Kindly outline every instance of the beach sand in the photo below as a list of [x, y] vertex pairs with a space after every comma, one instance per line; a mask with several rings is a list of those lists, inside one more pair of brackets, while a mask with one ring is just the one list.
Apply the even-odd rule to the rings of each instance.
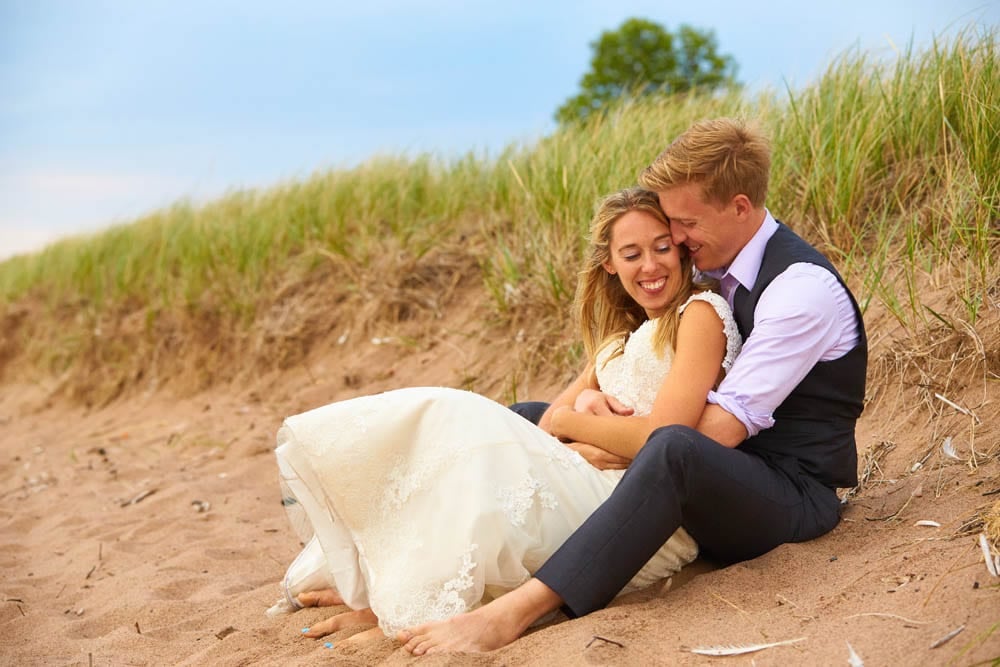
[[[263, 613], [280, 596], [278, 583], [300, 547], [281, 507], [273, 453], [274, 435], [283, 417], [333, 400], [412, 384], [455, 384], [467, 360], [490, 351], [475, 347], [458, 354], [444, 345], [422, 351], [365, 343], [365, 353], [316, 355], [297, 370], [180, 399], [164, 391], [132, 395], [91, 410], [56, 398], [38, 384], [3, 384], [0, 402], [0, 660], [3, 664], [108, 665], [401, 664], [444, 665], [848, 664], [852, 649], [865, 665], [972, 665], [1000, 657], [1000, 579], [989, 575], [978, 541], [978, 520], [1000, 497], [1000, 467], [996, 455], [997, 429], [982, 423], [970, 439], [969, 417], [941, 404], [932, 412], [914, 408], [906, 388], [866, 412], [859, 427], [859, 459], [867, 468], [866, 487], [846, 503], [842, 522], [831, 534], [807, 543], [785, 545], [755, 560], [722, 568], [699, 560], [675, 579], [616, 600], [609, 608], [576, 620], [557, 619], [501, 650], [481, 655], [459, 654], [411, 658], [391, 638], [325, 648], [324, 641], [342, 642], [352, 629], [319, 641], [301, 638], [301, 629], [340, 609], [310, 609], [273, 619]], [[694, 654], [690, 649], [793, 642], [727, 658]], [[939, 445], [951, 434], [960, 461], [946, 456]], [[557, 389], [553, 381], [524, 397], [549, 398]], [[995, 412], [996, 382], [987, 403], [983, 414]], [[935, 648], [935, 643], [961, 628], [957, 635]]]

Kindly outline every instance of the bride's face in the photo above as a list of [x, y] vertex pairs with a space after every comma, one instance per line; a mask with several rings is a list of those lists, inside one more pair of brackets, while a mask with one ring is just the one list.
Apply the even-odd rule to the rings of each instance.
[[672, 298], [678, 291], [684, 279], [681, 268], [681, 249], [672, 243], [669, 228], [652, 215], [643, 211], [633, 210], [625, 214], [613, 224], [609, 246], [610, 258], [604, 265], [605, 270], [618, 277], [627, 293], [646, 311], [648, 317], [655, 318], [664, 314]]

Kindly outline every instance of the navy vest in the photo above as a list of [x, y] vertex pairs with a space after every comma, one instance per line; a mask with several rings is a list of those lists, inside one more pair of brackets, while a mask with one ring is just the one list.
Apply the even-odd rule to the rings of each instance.
[[[744, 441], [740, 446], [742, 450], [752, 452], [789, 474], [793, 480], [803, 471], [829, 487], [852, 487], [857, 485], [857, 455], [855, 437], [855, 424], [863, 409], [868, 354], [866, 333], [860, 309], [848, 288], [858, 325], [859, 342], [850, 352], [834, 361], [819, 361], [774, 412], [775, 425]], [[815, 264], [831, 272], [847, 290], [846, 284], [831, 263], [818, 251], [782, 223], [767, 243], [758, 277], [751, 292], [739, 285], [734, 297], [734, 315], [744, 341], [753, 330], [755, 308], [763, 292], [773, 279], [792, 264], [803, 262]]]

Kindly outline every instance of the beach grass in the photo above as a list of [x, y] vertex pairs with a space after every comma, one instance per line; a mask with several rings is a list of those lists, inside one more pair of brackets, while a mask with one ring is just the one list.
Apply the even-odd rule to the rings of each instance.
[[[904, 334], [915, 339], [942, 328], [983, 338], [982, 315], [998, 310], [1000, 234], [1000, 77], [997, 29], [969, 28], [922, 51], [909, 47], [887, 60], [854, 49], [837, 57], [815, 83], [803, 88], [627, 100], [587, 122], [562, 128], [532, 145], [514, 144], [496, 156], [377, 156], [354, 168], [333, 170], [258, 190], [235, 191], [204, 205], [183, 202], [93, 235], [59, 241], [39, 252], [0, 262], [0, 380], [12, 373], [57, 378], [78, 388], [74, 395], [110, 397], [151, 380], [150, 363], [156, 361], [158, 378], [168, 378], [172, 364], [192, 370], [197, 387], [235, 378], [222, 349], [245, 360], [244, 368], [293, 362], [325, 342], [333, 326], [366, 330], [438, 311], [456, 285], [480, 285], [488, 303], [491, 326], [523, 329], [546, 364], [567, 365], [580, 361], [571, 306], [590, 214], [601, 195], [634, 183], [640, 170], [693, 121], [735, 115], [753, 120], [773, 139], [773, 165], [768, 206], [776, 216], [825, 251], [844, 274], [865, 310], [876, 304]], [[312, 295], [311, 307], [295, 303], [302, 294]], [[308, 308], [330, 308], [326, 319]]]

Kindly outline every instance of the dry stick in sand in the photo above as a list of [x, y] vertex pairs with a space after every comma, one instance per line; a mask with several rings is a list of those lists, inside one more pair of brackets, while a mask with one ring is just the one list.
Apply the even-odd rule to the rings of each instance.
[[588, 648], [596, 641], [601, 641], [618, 646], [619, 647], [624, 648], [623, 644], [613, 640], [597, 635], [593, 635], [591, 639], [584, 648]]
[[7, 598], [3, 601], [8, 602], [14, 602], [16, 607], [17, 607], [22, 616], [27, 616], [24, 612], [19, 603], [23, 603], [23, 599], [17, 598]]
[[888, 516], [882, 517], [863, 517], [869, 521], [888, 521], [894, 519], [904, 511], [921, 488], [919, 484], [916, 488], [914, 488], [910, 495], [900, 508]]
[[156, 488], [152, 488], [141, 492], [132, 498], [126, 501], [123, 501], [120, 505], [121, 507], [125, 507], [129, 505], [135, 504], [142, 501], [142, 500], [156, 492]]
[[743, 615], [749, 620], [750, 616], [746, 611], [741, 609], [740, 607], [718, 594], [711, 590], [711, 595], [716, 598], [728, 605], [739, 612]]
[[911, 619], [895, 614], [884, 612], [865, 612], [863, 613], [854, 614], [844, 617], [847, 619], [868, 616], [876, 616], [894, 618], [901, 620], [907, 623], [918, 625], [932, 623], [935, 621], [920, 621]]
[[958, 411], [973, 418], [978, 425], [982, 422], [977, 415], [970, 410], [955, 403], [945, 397], [939, 393], [935, 393], [934, 396], [946, 404]]
[[959, 634], [964, 630], [966, 626], [964, 624], [951, 631], [944, 636], [932, 643], [930, 647], [932, 649], [938, 648], [952, 639]]
[[713, 591], [710, 591], [711, 595], [728, 605], [740, 613], [755, 630], [765, 639], [769, 639], [768, 635], [758, 626], [756, 624], [750, 614], [732, 602]]
[[92, 568], [88, 572], [85, 577], [85, 579], [89, 579], [100, 566], [102, 561], [102, 550], [103, 546], [101, 542], [99, 544], [98, 563], [92, 566]]

